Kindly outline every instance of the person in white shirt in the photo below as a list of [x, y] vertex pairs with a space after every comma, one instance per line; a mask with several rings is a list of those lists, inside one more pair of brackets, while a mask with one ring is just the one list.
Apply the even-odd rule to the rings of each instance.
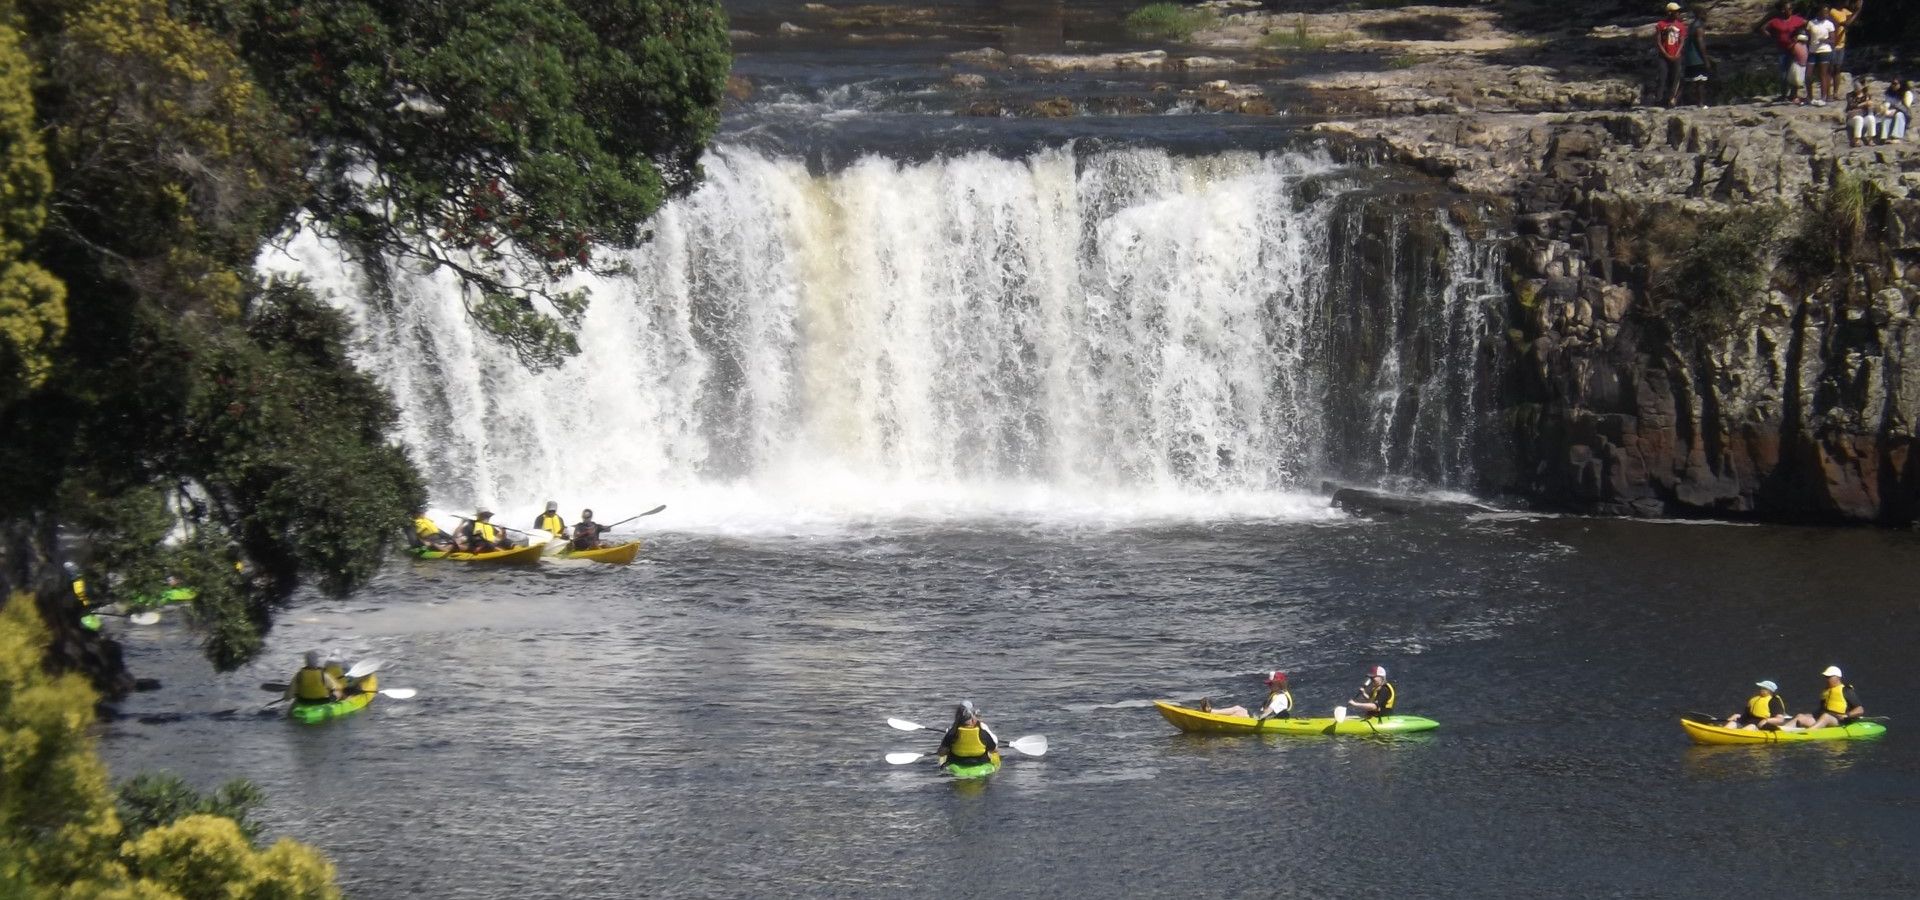
[[1258, 714], [1251, 713], [1243, 706], [1235, 706], [1217, 709], [1212, 708], [1210, 701], [1203, 699], [1200, 707], [1202, 711], [1224, 716], [1231, 716], [1261, 720], [1272, 718], [1291, 718], [1293, 702], [1287, 683], [1287, 677], [1284, 672], [1272, 671], [1266, 681], [1268, 695]]
[[1832, 99], [1837, 90], [1837, 80], [1833, 64], [1834, 47], [1833, 41], [1837, 28], [1824, 7], [1808, 22], [1805, 28], [1809, 39], [1809, 49], [1812, 74], [1820, 89], [1819, 97], [1813, 101], [1813, 105], [1820, 106]]

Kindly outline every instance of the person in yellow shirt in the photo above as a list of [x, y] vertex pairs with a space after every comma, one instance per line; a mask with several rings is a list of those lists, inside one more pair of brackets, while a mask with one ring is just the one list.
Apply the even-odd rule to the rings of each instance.
[[411, 546], [440, 550], [450, 549], [455, 545], [452, 537], [445, 533], [428, 515], [425, 507], [419, 507], [414, 510], [414, 518], [409, 542]]
[[341, 680], [328, 673], [323, 654], [318, 649], [306, 653], [304, 667], [297, 671], [288, 686], [287, 693], [294, 701], [296, 705], [332, 702], [344, 697], [344, 687]]
[[545, 531], [557, 537], [565, 537], [567, 526], [557, 512], [558, 506], [557, 501], [549, 500], [546, 504], [545, 511], [536, 520], [533, 526], [535, 530]]
[[1724, 727], [1764, 730], [1777, 730], [1788, 721], [1784, 699], [1778, 693], [1777, 684], [1770, 680], [1762, 680], [1755, 683], [1756, 691], [1749, 699], [1746, 708], [1730, 717]]
[[1863, 0], [1851, 0], [1851, 2], [1834, 2], [1827, 7], [1827, 17], [1836, 27], [1831, 41], [1832, 51], [1829, 65], [1837, 78], [1845, 72], [1849, 30], [1858, 20]]
[[943, 737], [938, 753], [938, 765], [974, 766], [998, 761], [998, 740], [980, 718], [972, 701], [964, 701], [956, 708], [954, 723]]
[[1844, 726], [1864, 716], [1864, 711], [1854, 687], [1844, 681], [1842, 670], [1836, 666], [1829, 666], [1821, 673], [1827, 679], [1827, 687], [1819, 694], [1820, 704], [1815, 712], [1801, 714], [1795, 717], [1792, 724], [1796, 727], [1806, 729]]

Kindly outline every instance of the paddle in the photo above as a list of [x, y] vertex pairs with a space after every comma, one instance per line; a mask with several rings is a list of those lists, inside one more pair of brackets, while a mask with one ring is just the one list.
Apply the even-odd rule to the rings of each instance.
[[[1001, 745], [998, 749], [1005, 750], [1010, 749], [1027, 756], [1040, 757], [1045, 755], [1049, 748], [1047, 738], [1043, 735], [1027, 735]], [[901, 751], [886, 754], [885, 758], [888, 763], [896, 765], [908, 764], [930, 755], [938, 755], [919, 752]]]
[[[537, 539], [540, 544], [550, 543], [556, 536], [552, 533], [541, 529], [527, 530], [518, 529], [490, 522], [488, 524], [505, 532], [527, 536], [531, 544]], [[474, 522], [479, 521], [466, 517], [456, 516], [462, 522]]]
[[150, 625], [157, 624], [161, 619], [160, 613], [148, 610], [129, 613], [96, 612], [92, 613], [98, 616], [127, 618], [131, 623], [139, 625]]
[[609, 531], [618, 526], [642, 517], [650, 516], [665, 510], [667, 505], [663, 504], [652, 509], [637, 515], [633, 516], [627, 518], [603, 527], [602, 531]]

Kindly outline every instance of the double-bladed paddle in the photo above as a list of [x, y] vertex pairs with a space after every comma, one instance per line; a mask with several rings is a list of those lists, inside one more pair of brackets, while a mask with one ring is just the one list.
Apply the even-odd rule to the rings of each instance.
[[[1011, 749], [1023, 755], [1037, 757], [1044, 756], [1048, 750], [1048, 741], [1044, 735], [1028, 735], [1000, 745], [997, 749]], [[885, 758], [888, 763], [896, 765], [909, 764], [931, 755], [936, 755], [921, 752], [901, 751], [886, 754]]]

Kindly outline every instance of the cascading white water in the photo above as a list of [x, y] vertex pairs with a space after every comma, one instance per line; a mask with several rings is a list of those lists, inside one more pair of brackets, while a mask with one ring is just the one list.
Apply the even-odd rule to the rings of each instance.
[[1331, 386], [1314, 356], [1336, 191], [1303, 192], [1302, 184], [1336, 171], [1323, 156], [1234, 152], [1191, 159], [1139, 148], [1078, 155], [1062, 148], [1011, 160], [982, 153], [915, 164], [869, 156], [829, 175], [810, 174], [802, 162], [724, 146], [708, 155], [704, 187], [658, 214], [653, 242], [631, 254], [633, 276], [594, 281], [578, 359], [557, 372], [530, 374], [468, 324], [451, 276], [395, 271], [390, 297], [373, 298], [359, 269], [319, 239], [304, 235], [265, 267], [300, 271], [354, 318], [361, 361], [400, 398], [403, 439], [428, 469], [436, 502], [455, 507], [483, 501], [517, 513], [550, 498], [612, 514], [670, 501], [677, 527], [781, 527], [881, 516], [1305, 516], [1322, 514], [1321, 503], [1298, 493], [1322, 467]]

